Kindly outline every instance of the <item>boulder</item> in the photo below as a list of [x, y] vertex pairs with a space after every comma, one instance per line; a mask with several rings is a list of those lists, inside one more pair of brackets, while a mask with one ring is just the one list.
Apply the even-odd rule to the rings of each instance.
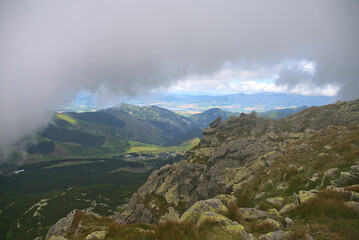
[[225, 226], [235, 224], [235, 223], [228, 218], [220, 214], [219, 214], [212, 212], [206, 211], [201, 214], [199, 219], [198, 220], [198, 224], [200, 224], [204, 222], [206, 220], [210, 219], [223, 226]]
[[316, 195], [309, 191], [301, 190], [298, 195], [299, 203], [302, 204], [309, 201], [310, 200], [317, 197]]
[[287, 240], [294, 239], [294, 233], [290, 231], [287, 231], [280, 230], [272, 232], [259, 236], [258, 240]]
[[237, 203], [237, 199], [234, 195], [224, 194], [220, 194], [215, 197], [215, 199], [217, 199], [221, 200], [221, 202], [227, 206], [231, 205], [235, 205]]
[[267, 197], [266, 202], [270, 204], [278, 207], [282, 207], [285, 203], [285, 199], [282, 197], [276, 197], [272, 198], [268, 198]]
[[350, 208], [355, 211], [359, 213], [359, 203], [357, 202], [351, 201], [346, 202], [344, 203], [346, 207], [347, 206], [349, 208]]
[[277, 185], [276, 188], [277, 191], [283, 191], [287, 189], [288, 187], [289, 186], [285, 183], [281, 183]]
[[73, 222], [75, 216], [78, 211], [79, 211], [83, 212], [86, 216], [90, 216], [94, 218], [99, 218], [100, 216], [92, 211], [91, 209], [78, 210], [74, 209], [76, 210], [71, 211], [67, 216], [61, 219], [52, 226], [51, 226], [46, 235], [46, 240], [47, 240], [54, 236], [59, 237], [65, 237], [69, 232]]
[[340, 177], [337, 179], [330, 181], [331, 185], [335, 186], [336, 187], [343, 187], [358, 183], [359, 181], [359, 165], [352, 165], [349, 172], [342, 172], [340, 173]]
[[56, 222], [53, 226], [51, 226], [46, 235], [46, 240], [50, 239], [52, 237], [65, 237], [68, 233], [72, 224], [74, 217], [77, 211], [78, 210], [73, 210], [65, 217]]
[[298, 205], [297, 205], [293, 203], [289, 203], [289, 204], [284, 205], [279, 212], [280, 215], [282, 215], [286, 214], [291, 211], [295, 209]]
[[96, 231], [86, 236], [85, 240], [104, 240], [107, 232], [105, 231]]
[[67, 238], [60, 236], [53, 236], [48, 239], [50, 240], [69, 240]]
[[268, 217], [270, 215], [267, 212], [259, 210], [255, 208], [240, 208], [240, 209], [243, 214], [244, 219], [249, 220], [255, 220]]
[[180, 222], [197, 222], [203, 213], [207, 211], [215, 213], [224, 213], [228, 211], [227, 207], [218, 199], [207, 199], [209, 200], [205, 200], [199, 201], [194, 204], [184, 213], [183, 214], [180, 219]]
[[290, 218], [286, 217], [285, 219], [286, 225], [287, 228], [291, 227], [294, 223], [294, 221]]
[[179, 219], [179, 213], [172, 207], [168, 207], [168, 212], [164, 215], [161, 216], [159, 222], [159, 223], [169, 221], [178, 221]]
[[330, 183], [330, 181], [335, 179], [339, 177], [340, 175], [340, 173], [339, 168], [332, 168], [328, 170], [324, 173], [321, 183], [321, 186], [323, 186]]
[[283, 227], [282, 223], [271, 218], [268, 218], [266, 219], [259, 224], [259, 226], [263, 226], [265, 225], [269, 226], [272, 230], [279, 230], [283, 228]]

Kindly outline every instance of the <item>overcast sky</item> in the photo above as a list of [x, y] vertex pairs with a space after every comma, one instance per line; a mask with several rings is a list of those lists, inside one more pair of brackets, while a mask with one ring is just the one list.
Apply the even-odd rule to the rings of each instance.
[[246, 1], [232, 0], [183, 0], [179, 1], [157, 0], [134, 0], [128, 1], [108, 0], [0, 0], [0, 148], [4, 149], [26, 134], [42, 128], [47, 124], [55, 107], [67, 102], [81, 90], [87, 90], [108, 97], [131, 96], [142, 95], [147, 91], [155, 89], [175, 91], [215, 91], [224, 92], [278, 91], [324, 95], [337, 95], [337, 99], [348, 100], [359, 98], [358, 84], [359, 68], [358, 40], [359, 28], [359, 2], [355, 0], [284, 0], [268, 1], [250, 0]]

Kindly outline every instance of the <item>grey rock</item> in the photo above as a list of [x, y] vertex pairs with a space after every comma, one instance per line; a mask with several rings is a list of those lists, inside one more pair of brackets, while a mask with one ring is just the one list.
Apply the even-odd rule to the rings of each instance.
[[280, 222], [270, 218], [269, 218], [267, 219], [266, 219], [259, 224], [259, 226], [263, 226], [264, 225], [271, 226], [269, 227], [273, 230], [281, 230], [283, 227], [282, 223], [280, 223]]
[[333, 180], [339, 177], [340, 175], [340, 173], [339, 168], [332, 168], [328, 170], [324, 173], [321, 183], [321, 186], [323, 186], [331, 182], [329, 181], [332, 180]]
[[[65, 237], [69, 232], [73, 222], [75, 215], [79, 210], [74, 209], [76, 210], [71, 211], [67, 216], [61, 219], [49, 228], [49, 229], [46, 235], [46, 240], [50, 239], [52, 237]], [[85, 210], [80, 210], [87, 216], [89, 216], [94, 218], [98, 218], [99, 216], [100, 215], [93, 213], [91, 209], [83, 209]]]
[[288, 217], [285, 218], [286, 226], [287, 228], [291, 227], [294, 223], [294, 221]]
[[221, 122], [221, 117], [219, 117], [211, 123], [210, 124], [209, 126], [212, 128], [216, 128]]
[[305, 233], [305, 238], [308, 240], [315, 240], [315, 238], [311, 235], [309, 233]]
[[258, 239], [259, 240], [286, 240], [293, 239], [294, 237], [294, 233], [290, 231], [287, 231], [279, 230], [277, 231], [271, 232], [260, 236]]

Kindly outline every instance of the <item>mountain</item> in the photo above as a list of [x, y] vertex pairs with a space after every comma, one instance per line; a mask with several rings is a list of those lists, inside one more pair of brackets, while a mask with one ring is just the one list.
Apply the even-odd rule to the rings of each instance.
[[[260, 118], [254, 113], [230, 118], [223, 123], [218, 119], [205, 129], [200, 143], [185, 154], [185, 159], [152, 172], [147, 181], [131, 198], [122, 211], [106, 221], [105, 227], [95, 227], [104, 219], [88, 211], [74, 211], [49, 229], [47, 239], [53, 236], [65, 236], [72, 240], [75, 235], [79, 239], [89, 238], [90, 233], [106, 235], [109, 239], [118, 239], [122, 237], [142, 239], [187, 239], [356, 239], [359, 235], [359, 164], [358, 160], [359, 142], [359, 100], [349, 102], [340, 102], [325, 106], [308, 108], [292, 116], [277, 120]], [[72, 228], [61, 233], [65, 223]], [[80, 226], [82, 234], [76, 235]], [[81, 220], [89, 224], [77, 224]]]
[[308, 106], [319, 106], [328, 104], [332, 101], [332, 97], [326, 96], [309, 96], [294, 94], [263, 92], [265, 93], [259, 93], [249, 94], [241, 93], [235, 94], [214, 96], [208, 95], [176, 95], [172, 94], [161, 96], [156, 96], [148, 100], [128, 100], [128, 103], [148, 105], [155, 103], [157, 106], [169, 109], [173, 111], [188, 114], [198, 113], [211, 108], [219, 108], [234, 112], [242, 112], [249, 113], [253, 111], [261, 112], [281, 108], [291, 108], [305, 105]]
[[307, 106], [300, 106], [300, 107], [281, 109], [275, 109], [263, 112], [259, 112], [256, 114], [260, 117], [265, 118], [275, 119], [279, 119], [290, 116], [299, 112], [309, 107]]
[[165, 147], [178, 146], [179, 151], [187, 150], [190, 142], [194, 139], [201, 136], [201, 130], [192, 120], [187, 117], [179, 115], [171, 111], [154, 106], [138, 107], [140, 106], [122, 104], [121, 105], [94, 112], [87, 112], [79, 113], [73, 112], [57, 113], [52, 124], [39, 133], [36, 144], [28, 146], [29, 162], [33, 162], [50, 159], [96, 157], [115, 157], [130, 151], [134, 148], [152, 150], [156, 152], [162, 147], [164, 152], [170, 150]]
[[198, 127], [202, 128], [202, 129], [206, 127], [212, 122], [219, 117], [224, 121], [228, 119], [229, 117], [234, 116], [238, 116], [239, 114], [240, 113], [236, 113], [222, 110], [218, 108], [213, 108], [198, 114], [191, 115], [190, 118]]

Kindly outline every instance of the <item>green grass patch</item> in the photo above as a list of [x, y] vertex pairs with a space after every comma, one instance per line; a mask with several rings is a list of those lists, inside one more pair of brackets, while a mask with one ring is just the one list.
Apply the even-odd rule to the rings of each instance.
[[76, 119], [73, 118], [67, 115], [61, 114], [56, 114], [56, 117], [63, 120], [68, 122], [73, 125], [76, 125], [77, 123]]

